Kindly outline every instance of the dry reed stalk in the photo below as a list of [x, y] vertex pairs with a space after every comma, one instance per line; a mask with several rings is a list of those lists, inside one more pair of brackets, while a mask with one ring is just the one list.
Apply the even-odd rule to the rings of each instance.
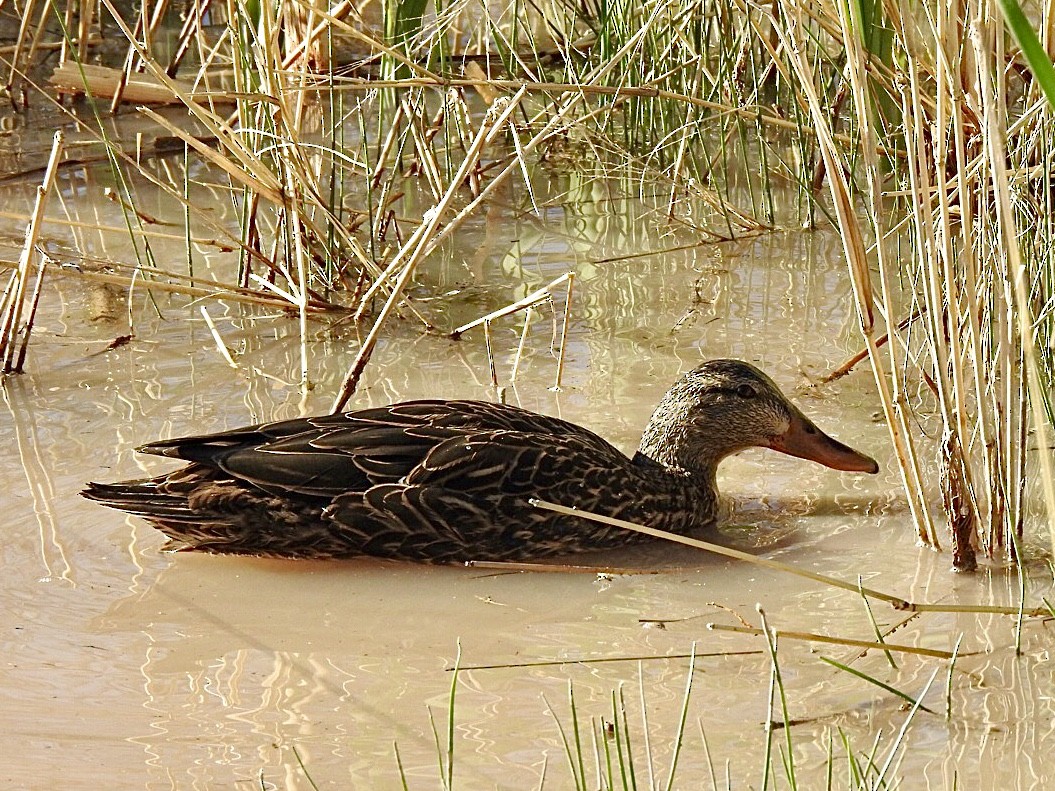
[[515, 384], [518, 375], [520, 363], [522, 359], [525, 347], [527, 336], [531, 321], [531, 309], [529, 308], [524, 310], [524, 321], [517, 348], [512, 365], [510, 376], [510, 383]]
[[[240, 224], [242, 236], [242, 259], [240, 264], [239, 277], [241, 287], [248, 288], [250, 281], [253, 277], [253, 256], [250, 251], [262, 251], [261, 234], [258, 223], [258, 215], [261, 199], [258, 193], [249, 191], [243, 204]], [[264, 260], [271, 261], [269, 257], [261, 255]]]
[[[568, 657], [552, 660], [545, 660], [479, 665], [460, 665], [460, 671], [470, 671], [573, 665], [589, 666], [597, 664], [605, 664], [622, 662], [661, 661], [683, 660], [692, 658], [754, 656], [761, 654], [762, 650], [753, 650], [741, 651], [731, 651], [695, 652], [690, 654], [634, 655], [611, 657]], [[539, 568], [527, 568], [523, 571], [579, 571], [580, 567], [544, 566]], [[582, 567], [582, 572], [623, 574], [627, 572], [618, 569], [611, 569], [607, 571]], [[446, 668], [446, 672], [452, 672], [455, 668]], [[532, 564], [509, 564], [512, 566]], [[645, 571], [644, 573], [656, 573]]]
[[[309, 251], [304, 237], [306, 225], [301, 222], [301, 207], [305, 188], [318, 194], [319, 186], [314, 178], [308, 180], [309, 173], [313, 176], [319, 170], [304, 162], [307, 167], [287, 168], [286, 194], [291, 197], [289, 209], [291, 220], [289, 231], [293, 238], [293, 255], [296, 268], [296, 276], [300, 359], [301, 363], [300, 380], [302, 391], [306, 393], [310, 386], [307, 345], [308, 331], [308, 289]], [[295, 109], [293, 115], [293, 129], [302, 129], [306, 99], [308, 95], [304, 89], [295, 92]], [[299, 87], [304, 87], [308, 57], [298, 60], [301, 67], [298, 77]], [[310, 27], [311, 19], [310, 14], [307, 23]]]
[[[71, 219], [67, 217], [44, 217], [41, 225], [55, 225], [70, 229], [96, 231], [102, 234], [118, 234], [127, 235], [127, 227], [122, 227], [95, 222]], [[186, 235], [143, 227], [139, 233], [146, 237], [176, 241], [186, 240]], [[218, 248], [222, 250], [230, 249], [232, 240], [221, 240], [213, 237], [195, 236], [190, 240], [193, 244]], [[31, 214], [25, 213], [0, 210], [0, 218], [22, 222], [28, 222]], [[91, 258], [85, 256], [86, 261]], [[62, 167], [60, 163], [60, 172]]]
[[[157, 30], [168, 7], [168, 0], [155, 0], [150, 16], [149, 22], [145, 22], [148, 11], [148, 3], [143, 0], [134, 32], [136, 40], [139, 34], [143, 35], [143, 50], [152, 51], [151, 42]], [[116, 113], [120, 106], [126, 86], [134, 72], [138, 71], [135, 47], [130, 43], [125, 56], [125, 63], [112, 95], [110, 109], [111, 113]]]
[[[193, 37], [197, 48], [199, 65], [195, 81], [208, 87], [214, 83], [211, 74], [216, 63], [223, 60], [230, 48], [232, 37], [232, 26], [226, 26], [211, 47], [203, 32], [199, 27], [199, 34]], [[210, 111], [216, 112], [216, 102], [213, 98], [219, 95], [223, 96], [229, 94], [227, 82], [221, 82], [219, 90], [209, 90], [206, 94]], [[175, 69], [171, 66], [165, 72], [175, 74]]]
[[464, 333], [476, 327], [516, 313], [534, 306], [551, 299], [555, 289], [562, 284], [568, 283], [572, 277], [572, 273], [567, 273], [517, 301], [457, 328], [450, 333], [450, 337], [455, 340], [459, 339]]
[[174, 78], [182, 61], [194, 43], [200, 43], [200, 36], [202, 32], [204, 16], [208, 13], [211, 6], [212, 0], [198, 0], [187, 10], [181, 30], [177, 35], [174, 51], [165, 73]]
[[937, 612], [1018, 615], [1023, 614], [1033, 617], [1048, 617], [1051, 611], [1043, 607], [1029, 609], [986, 605], [950, 605], [913, 602], [896, 595], [861, 586], [859, 581], [850, 582], [751, 554], [728, 547], [661, 530], [637, 523], [533, 498], [529, 501], [532, 506], [564, 515], [586, 519], [720, 555], [789, 574], [888, 603], [898, 610], [910, 612]]
[[[463, 153], [468, 150], [471, 140], [471, 113], [462, 90], [453, 88], [446, 91], [444, 104], [445, 116], [448, 120], [448, 127], [452, 119], [457, 141]], [[474, 198], [479, 195], [482, 180], [487, 168], [479, 164], [469, 172], [468, 186], [471, 194]], [[524, 165], [523, 174], [527, 192], [531, 195], [531, 180], [521, 153], [517, 155]], [[510, 125], [509, 130], [509, 137], [514, 143], [514, 149], [518, 146], [518, 139], [515, 125]], [[531, 199], [534, 204], [533, 194]]]
[[409, 128], [415, 149], [417, 163], [432, 193], [434, 201], [440, 200], [445, 190], [440, 172], [440, 167], [428, 142], [429, 137], [423, 129], [423, 120], [420, 108], [411, 108], [405, 96], [401, 103], [404, 109], [404, 115], [410, 120]]
[[[1033, 312], [1026, 282], [1027, 274], [1019, 246], [1017, 226], [1012, 208], [1007, 169], [1007, 152], [1005, 148], [1005, 108], [996, 104], [1005, 91], [992, 72], [988, 56], [992, 49], [985, 46], [986, 31], [981, 17], [975, 17], [970, 30], [970, 39], [975, 51], [979, 72], [979, 87], [983, 102], [983, 134], [995, 201], [996, 224], [1007, 256], [1017, 339], [1026, 373], [1025, 381], [1028, 404], [1039, 447], [1039, 457], [1051, 551], [1055, 554], [1055, 472], [1050, 451], [1049, 417], [1044, 411], [1040, 367], [1034, 331]], [[1021, 445], [1024, 454], [1025, 417], [1023, 413]]]
[[[149, 75], [141, 74], [124, 75], [120, 70], [105, 66], [67, 61], [57, 66], [47, 81], [60, 92], [72, 94], [88, 94], [97, 98], [113, 99], [120, 96], [120, 100], [135, 103], [158, 104], [180, 104], [180, 98], [167, 86]], [[175, 81], [185, 94], [197, 100], [208, 99], [222, 103], [230, 103], [234, 101], [229, 95], [204, 93], [181, 81]]]
[[[541, 219], [543, 215], [535, 196], [534, 189], [532, 185], [532, 179], [527, 166], [528, 160], [521, 141], [518, 130], [514, 126], [509, 129], [511, 133], [510, 137], [515, 149], [516, 160], [521, 164], [523, 181], [534, 213], [537, 217]], [[487, 104], [493, 104], [493, 101]]]
[[[825, 163], [832, 200], [836, 211], [854, 295], [856, 309], [885, 418], [895, 450], [919, 540], [934, 546], [937, 540], [923, 490], [918, 458], [908, 428], [908, 420], [890, 386], [875, 337], [874, 307], [875, 303], [868, 258], [854, 204], [847, 185], [835, 141], [830, 129], [830, 118], [816, 90], [812, 68], [803, 53], [804, 43], [796, 8], [787, 3], [781, 5], [792, 29], [786, 31], [776, 16], [771, 21], [796, 74], [811, 116], [820, 151]], [[848, 43], [857, 39], [848, 38], [847, 54], [851, 84], [860, 80], [861, 53]], [[864, 135], [868, 135], [870, 108], [867, 102], [858, 111]], [[892, 307], [885, 277], [880, 285], [884, 300], [883, 316], [889, 316]], [[872, 180], [872, 205], [879, 208], [878, 181]], [[878, 162], [872, 162], [868, 169], [873, 180], [878, 174]], [[895, 344], [887, 344], [892, 364], [896, 363], [894, 356]], [[855, 98], [861, 100], [861, 89], [854, 89]], [[892, 378], [896, 384], [896, 372]]]
[[234, 360], [229, 349], [223, 340], [215, 323], [205, 306], [203, 304], [200, 308], [200, 312], [213, 338], [219, 352], [231, 368], [239, 369], [239, 365]]
[[17, 264], [12, 265], [12, 272], [3, 291], [0, 295], [0, 348], [5, 343], [7, 335], [2, 328], [6, 326], [6, 318], [13, 309], [13, 303], [16, 292], [20, 284], [20, 279], [21, 271]]
[[[389, 124], [389, 128], [379, 149], [375, 163], [369, 181], [370, 185], [374, 187], [380, 186], [382, 176], [392, 153], [400, 136], [399, 133], [403, 126], [405, 119], [403, 114], [405, 103], [400, 101], [396, 106], [393, 116]], [[374, 238], [379, 238], [376, 233]]]
[[562, 284], [566, 286], [565, 308], [558, 354], [557, 370], [554, 388], [560, 390], [570, 314], [574, 274], [569, 272], [519, 300], [459, 327], [450, 333], [449, 337], [455, 340], [459, 339], [465, 332], [482, 325], [485, 332], [485, 340], [491, 378], [494, 386], [498, 387], [497, 375], [492, 351], [490, 331], [491, 324], [498, 319], [523, 311], [525, 315], [525, 321], [514, 360], [510, 377], [510, 383], [515, 382], [525, 344], [530, 312], [532, 308], [544, 302], [551, 301], [556, 288]]
[[[851, 357], [819, 380], [821, 384], [830, 383], [847, 375], [861, 362], [868, 359], [869, 353], [867, 347]], [[897, 324], [897, 332], [901, 333], [922, 316], [924, 309], [917, 309], [910, 315]], [[877, 338], [875, 344], [877, 348], [881, 348], [889, 342], [891, 336], [887, 333]]]
[[[78, 25], [78, 33], [75, 41], [77, 48], [77, 61], [84, 62], [87, 58], [88, 54], [89, 36], [93, 28], [101, 35], [99, 0], [80, 0], [79, 4]], [[64, 51], [64, 55], [70, 54]]]
[[571, 311], [574, 282], [574, 273], [567, 273], [567, 287], [565, 304], [562, 325], [554, 387], [553, 389], [559, 391], [561, 388], [565, 359], [568, 334]]
[[14, 365], [13, 372], [22, 373], [28, 349], [28, 344], [34, 324], [46, 268], [46, 262], [42, 261], [38, 269], [33, 291], [30, 300], [29, 312], [25, 323], [17, 358]]
[[[942, 659], [952, 659], [953, 652], [907, 645], [870, 641], [812, 633], [777, 629], [771, 629], [772, 634], [778, 638], [847, 646], [861, 648], [897, 652]], [[708, 630], [757, 635], [765, 635], [764, 631], [760, 628], [712, 623], [707, 623]]]
[[911, 609], [911, 603], [901, 597], [868, 588], [862, 588], [856, 583], [847, 582], [828, 576], [757, 556], [728, 547], [657, 529], [633, 522], [532, 498], [529, 502], [535, 507], [569, 516], [583, 518], [669, 541], [760, 566], [776, 570], [887, 602], [900, 610]]
[[[31, 320], [22, 325], [25, 291], [30, 275], [30, 269], [37, 254], [36, 247], [43, 215], [46, 209], [47, 200], [53, 188], [64, 145], [64, 137], [61, 130], [55, 133], [53, 145], [42, 184], [38, 186], [34, 207], [25, 235], [25, 241], [16, 271], [16, 279], [4, 313], [0, 318], [0, 373], [20, 373], [25, 357], [25, 346], [32, 328]], [[43, 267], [41, 264], [35, 288], [31, 316], [35, 314], [36, 304], [43, 275]], [[21, 350], [17, 344], [20, 335], [22, 339]]]
[[489, 373], [492, 385], [495, 389], [499, 387], [495, 361], [492, 346], [490, 329], [491, 325], [490, 321], [483, 322], [486, 355], [488, 361]]
[[[232, 285], [205, 280], [198, 276], [194, 278], [196, 284], [213, 283], [214, 288], [205, 288], [198, 285], [193, 286], [154, 280], [149, 285], [149, 289], [170, 293], [176, 293], [196, 299], [217, 299], [286, 310], [293, 307], [290, 296], [280, 294], [274, 297], [266, 294]], [[136, 267], [137, 275], [131, 277], [100, 272], [85, 271], [74, 267], [63, 267], [53, 270], [53, 276], [72, 277], [95, 283], [119, 286], [130, 289], [142, 272]], [[309, 306], [311, 311], [317, 313], [336, 310], [331, 303], [319, 303], [312, 301]], [[0, 266], [5, 267], [10, 266], [14, 271], [13, 276], [17, 274], [17, 264], [0, 260]], [[169, 275], [162, 270], [152, 270], [151, 275]], [[173, 273], [172, 277], [187, 277]]]

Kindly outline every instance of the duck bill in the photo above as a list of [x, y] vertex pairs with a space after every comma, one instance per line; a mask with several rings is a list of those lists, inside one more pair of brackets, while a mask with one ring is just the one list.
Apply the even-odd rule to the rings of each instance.
[[879, 469], [877, 462], [870, 457], [855, 450], [824, 433], [799, 411], [794, 409], [788, 431], [784, 434], [773, 438], [769, 447], [786, 454], [814, 461], [833, 469], [852, 472], [877, 473]]

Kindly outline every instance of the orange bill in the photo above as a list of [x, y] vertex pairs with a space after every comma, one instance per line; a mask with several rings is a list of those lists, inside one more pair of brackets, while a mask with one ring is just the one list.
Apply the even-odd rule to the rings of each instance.
[[792, 412], [790, 425], [787, 432], [772, 439], [769, 447], [786, 454], [814, 461], [834, 469], [853, 472], [877, 473], [880, 467], [875, 460], [834, 439], [819, 429], [804, 415], [796, 409]]

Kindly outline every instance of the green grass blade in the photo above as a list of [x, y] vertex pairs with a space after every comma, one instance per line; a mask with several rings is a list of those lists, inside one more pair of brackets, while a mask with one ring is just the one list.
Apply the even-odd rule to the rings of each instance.
[[[917, 699], [906, 693], [873, 677], [839, 662], [820, 655], [821, 660], [835, 667], [860, 678], [914, 705], [918, 703]], [[932, 714], [937, 713], [919, 703], [919, 708]]]
[[1009, 30], [1018, 43], [1034, 77], [1052, 107], [1055, 108], [1055, 69], [1042, 44], [1018, 2], [1014, 0], [997, 0]]
[[671, 791], [674, 787], [674, 778], [683, 743], [685, 727], [688, 714], [689, 703], [695, 667], [696, 643], [693, 642], [682, 706], [678, 723], [671, 763], [666, 785], [666, 791]]

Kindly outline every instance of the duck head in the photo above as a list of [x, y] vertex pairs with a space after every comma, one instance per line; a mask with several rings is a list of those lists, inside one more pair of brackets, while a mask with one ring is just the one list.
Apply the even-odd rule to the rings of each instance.
[[878, 462], [829, 436], [819, 429], [785, 396], [771, 379], [752, 365], [736, 360], [713, 360], [705, 363], [682, 376], [661, 400], [644, 432], [638, 454], [660, 464], [713, 480], [718, 463], [727, 456], [750, 447], [768, 447], [786, 454], [811, 460], [837, 470], [870, 473], [878, 472]]

